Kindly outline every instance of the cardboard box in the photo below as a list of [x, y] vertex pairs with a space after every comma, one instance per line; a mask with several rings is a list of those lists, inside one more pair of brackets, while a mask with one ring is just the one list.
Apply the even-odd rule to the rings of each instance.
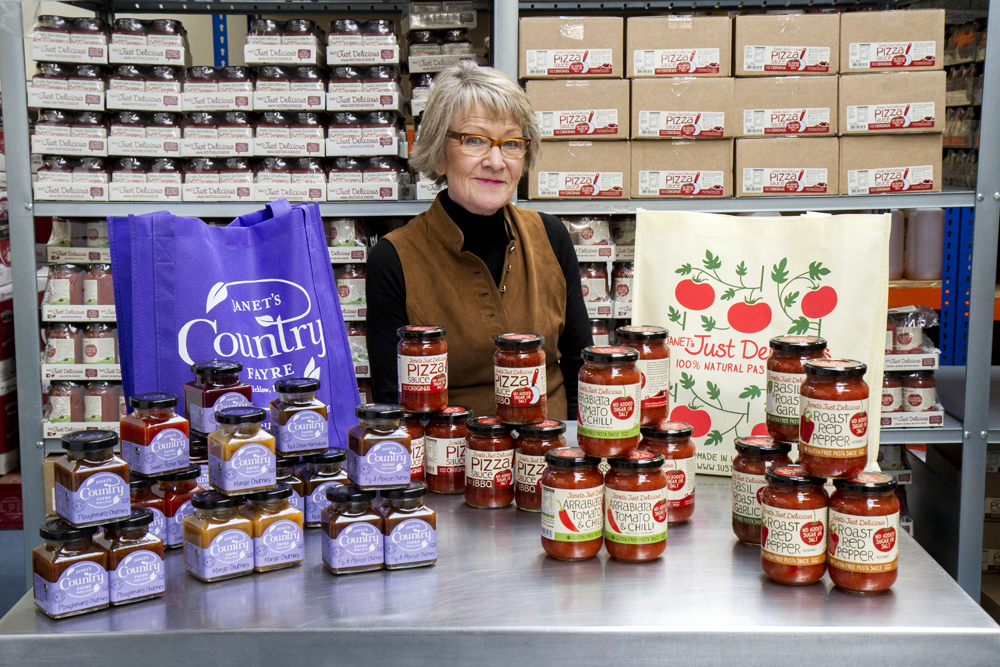
[[543, 142], [539, 159], [529, 174], [529, 199], [624, 199], [631, 192], [630, 179], [630, 144], [626, 142], [572, 142]]
[[628, 19], [626, 48], [627, 64], [627, 76], [631, 78], [663, 76], [687, 76], [728, 77], [731, 73], [732, 49], [732, 19], [724, 16], [658, 16], [654, 17], [632, 17]]
[[548, 139], [568, 139], [621, 140], [629, 138], [629, 81], [624, 80], [584, 80], [530, 81], [526, 82], [526, 92], [536, 113], [543, 140]]
[[633, 142], [632, 150], [631, 198], [668, 197], [684, 197], [709, 199], [732, 196], [733, 186], [733, 139], [712, 141], [677, 140], [649, 142]]
[[755, 15], [737, 16], [735, 26], [735, 46], [734, 50], [735, 76], [741, 77], [789, 75], [825, 75], [838, 73], [840, 60], [840, 16], [836, 14], [801, 14], [797, 15]]
[[796, 77], [743, 78], [735, 81], [735, 114], [738, 118], [734, 136], [743, 137], [786, 136], [835, 136], [837, 128], [838, 77]]
[[927, 71], [923, 72], [901, 72], [864, 75], [840, 76], [839, 111], [839, 134], [844, 135], [943, 132], [945, 117], [946, 75], [944, 71]]
[[845, 74], [877, 70], [895, 70], [908, 69], [931, 70], [943, 68], [944, 28], [945, 11], [936, 9], [877, 12], [849, 12], [841, 15], [840, 43], [840, 71]]
[[839, 193], [838, 171], [838, 138], [832, 137], [816, 139], [788, 138], [758, 139], [737, 139], [736, 144], [736, 167], [735, 178], [738, 197], [755, 196], [786, 196], [790, 194], [803, 195], [830, 195]]
[[18, 471], [11, 471], [0, 477], [0, 529], [11, 529], [15, 530], [23, 528], [23, 509], [21, 484], [21, 477]]
[[906, 136], [876, 136], [842, 137], [841, 142], [840, 172], [841, 194], [875, 194], [901, 192], [934, 192], [942, 190], [942, 137], [938, 133]]
[[735, 111], [735, 80], [731, 78], [663, 78], [659, 79], [638, 79], [632, 82], [632, 138], [652, 139], [669, 138], [721, 138], [735, 136], [739, 116]]
[[519, 78], [581, 77], [624, 78], [623, 46], [624, 19], [619, 17], [526, 17], [519, 20]]
[[986, 475], [985, 499], [984, 504], [984, 516], [987, 521], [995, 521], [1000, 522], [1000, 473], [990, 473]]
[[992, 521], [984, 521], [983, 526], [983, 549], [1000, 550], [1000, 522]]

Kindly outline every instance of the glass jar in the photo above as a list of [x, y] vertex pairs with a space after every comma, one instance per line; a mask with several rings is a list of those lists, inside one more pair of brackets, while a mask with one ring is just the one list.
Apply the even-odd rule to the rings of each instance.
[[401, 428], [407, 432], [410, 436], [411, 450], [411, 481], [424, 481], [424, 451], [425, 447], [424, 434], [424, 427], [422, 421], [423, 415], [414, 413], [404, 413], [401, 423]]
[[623, 455], [638, 445], [640, 424], [641, 375], [636, 366], [639, 356], [638, 351], [625, 347], [591, 347], [582, 350], [583, 366], [579, 372], [578, 399], [578, 424], [577, 439], [579, 447], [592, 456], [611, 458]]
[[610, 222], [610, 216], [596, 215], [588, 216], [563, 216], [563, 222], [568, 228], [573, 245], [612, 245]]
[[549, 451], [566, 446], [565, 423], [553, 420], [547, 420], [536, 424], [522, 425], [517, 428], [518, 437], [515, 441], [514, 467], [515, 475], [515, 499], [518, 509], [530, 512], [539, 512], [541, 508], [541, 478], [546, 466], [544, 455]]
[[253, 138], [253, 126], [248, 113], [241, 111], [226, 111], [219, 121], [217, 132], [220, 139], [244, 139], [249, 140]]
[[214, 491], [204, 491], [194, 494], [191, 500], [194, 511], [183, 520], [184, 552], [184, 563], [186, 571], [196, 578], [206, 582], [210, 582], [233, 578], [252, 573], [254, 568], [253, 525], [251, 520], [241, 515], [238, 509], [243, 503], [243, 498], [227, 496]]
[[290, 567], [300, 564], [304, 561], [304, 544], [303, 513], [289, 503], [293, 491], [289, 485], [280, 483], [272, 490], [259, 492], [246, 496], [247, 504], [240, 508], [240, 513], [251, 521], [253, 526], [252, 533], [254, 557], [254, 572], [263, 572]]
[[145, 138], [145, 133], [146, 123], [142, 114], [131, 111], [120, 111], [115, 113], [112, 117], [110, 125], [110, 136], [135, 139], [136, 138]]
[[370, 92], [393, 93], [399, 91], [399, 72], [397, 66], [393, 65], [375, 65], [367, 68], [364, 73], [362, 81], [364, 92]]
[[893, 354], [917, 354], [922, 353], [923, 334], [923, 330], [922, 326], [913, 324], [903, 319], [895, 321], [894, 340]]
[[83, 422], [85, 414], [85, 387], [79, 383], [68, 381], [53, 381], [50, 385], [44, 417], [45, 421], [58, 423], [71, 422]]
[[93, 381], [86, 384], [84, 418], [84, 422], [113, 422], [119, 419], [116, 385], [106, 381]]
[[742, 543], [759, 547], [761, 541], [761, 517], [760, 494], [767, 485], [765, 474], [768, 469], [777, 466], [786, 466], [792, 463], [788, 455], [791, 449], [791, 443], [777, 441], [771, 436], [751, 436], [736, 439], [735, 444], [737, 454], [732, 464], [732, 487], [733, 495], [732, 518], [732, 527], [735, 534]]
[[94, 526], [127, 517], [130, 511], [129, 472], [127, 464], [113, 453], [113, 448], [118, 445], [118, 436], [113, 431], [90, 430], [71, 433], [62, 437], [61, 444], [66, 453], [54, 462], [55, 492], [55, 510], [64, 520], [77, 527]]
[[414, 568], [433, 565], [436, 561], [436, 513], [424, 504], [424, 499], [427, 493], [427, 486], [422, 482], [412, 482], [407, 487], [382, 491], [383, 536], [384, 546], [384, 567], [389, 570]]
[[357, 47], [362, 46], [362, 32], [361, 27], [357, 21], [353, 19], [337, 19], [330, 22], [328, 37], [328, 42], [330, 46], [337, 47]]
[[[84, 305], [114, 305], [114, 294], [111, 268], [110, 264], [91, 264], [86, 271], [83, 278], [83, 297]], [[107, 355], [97, 355], [98, 358], [105, 358]], [[97, 362], [101, 363], [113, 363], [111, 362]]]
[[695, 502], [695, 491], [696, 455], [695, 446], [691, 439], [693, 431], [692, 426], [686, 423], [677, 421], [663, 421], [654, 426], [642, 427], [642, 437], [641, 448], [662, 454], [666, 460], [663, 469], [667, 482], [666, 496], [668, 511], [668, 520], [671, 525], [689, 521], [694, 512]]
[[766, 469], [765, 476], [768, 484], [761, 494], [762, 517], [761, 534], [761, 562], [764, 573], [773, 582], [790, 585], [805, 585], [819, 582], [826, 570], [826, 536], [829, 498], [824, 488], [825, 479], [812, 476], [802, 465], [783, 465]]
[[184, 92], [201, 93], [213, 93], [218, 92], [218, 74], [216, 68], [205, 66], [196, 66], [187, 68], [186, 75], [184, 79]]
[[627, 456], [607, 460], [610, 468], [605, 477], [604, 505], [606, 509], [604, 524], [604, 541], [609, 554], [615, 559], [627, 562], [647, 562], [659, 558], [665, 550], [668, 524], [666, 491], [667, 481], [662, 469], [665, 460], [662, 454], [645, 450], [632, 450]]
[[559, 560], [587, 560], [597, 555], [603, 543], [603, 521], [604, 479], [598, 468], [600, 461], [577, 448], [557, 448], [545, 453], [546, 469], [541, 480], [541, 544], [547, 554]]
[[[291, 183], [291, 171], [289, 161], [284, 158], [269, 157], [258, 160], [255, 176], [255, 183], [272, 184], [276, 184]], [[258, 127], [258, 138], [260, 138]]]
[[590, 323], [593, 346], [606, 346], [610, 344], [610, 333], [607, 321], [598, 319], [591, 319]]
[[795, 442], [798, 437], [800, 411], [799, 400], [800, 388], [806, 377], [802, 364], [809, 359], [822, 359], [828, 343], [824, 338], [810, 336], [784, 335], [775, 337], [770, 340], [771, 352], [766, 364], [767, 407], [766, 418], [766, 426], [769, 434], [777, 440], [785, 442]]
[[465, 461], [465, 500], [468, 505], [478, 508], [501, 508], [510, 506], [514, 501], [513, 469], [515, 444], [512, 433], [513, 427], [502, 422], [497, 417], [477, 417], [466, 422], [468, 431]]
[[179, 398], [173, 394], [156, 392], [136, 394], [129, 397], [129, 404], [135, 411], [120, 420], [122, 457], [129, 465], [130, 471], [139, 475], [156, 476], [185, 469], [189, 466], [189, 426], [187, 420], [177, 415], [175, 410]]
[[468, 434], [467, 421], [473, 418], [473, 412], [469, 408], [461, 406], [448, 406], [437, 412], [429, 415], [429, 421], [425, 429], [425, 480], [431, 492], [445, 494], [458, 494], [465, 492], [465, 466], [467, 439]]
[[373, 490], [403, 487], [409, 484], [411, 472], [411, 446], [409, 433], [399, 426], [404, 411], [399, 405], [377, 404], [361, 404], [354, 409], [359, 422], [348, 430], [348, 475], [353, 483], [363, 490]]
[[185, 183], [218, 183], [220, 167], [219, 163], [215, 158], [201, 157], [196, 157], [187, 159], [184, 167], [185, 177], [184, 176]]
[[807, 376], [800, 390], [801, 414], [799, 440], [799, 461], [812, 475], [828, 478], [852, 478], [863, 471], [867, 463], [868, 445], [868, 410], [869, 388], [863, 377], [867, 369], [865, 364], [857, 361], [838, 359], [814, 359], [802, 363]]
[[114, 27], [112, 37], [113, 44], [138, 45], [145, 46], [147, 30], [143, 22], [137, 19], [127, 18], [119, 18], [114, 21]]
[[74, 324], [66, 323], [49, 323], [46, 332], [46, 346], [44, 356], [45, 364], [78, 364], [83, 362], [83, 331]]
[[608, 300], [608, 276], [606, 264], [602, 263], [585, 262], [580, 264], [580, 269], [583, 299], [587, 302], [603, 302]]
[[70, 66], [58, 63], [44, 62], [38, 62], [36, 65], [36, 71], [32, 78], [32, 88], [52, 90], [66, 90], [68, 87], [68, 78], [70, 70]]
[[904, 410], [903, 401], [903, 380], [898, 373], [885, 372], [883, 376], [883, 388], [881, 402], [882, 406], [881, 413], [900, 412]]
[[186, 34], [180, 21], [169, 19], [155, 19], [149, 22], [148, 34], [148, 44], [152, 46], [179, 46], [183, 45], [183, 38]]
[[281, 41], [282, 25], [279, 21], [269, 19], [255, 19], [250, 24], [250, 29], [247, 35], [253, 39], [248, 39], [248, 43], [280, 45]]
[[216, 410], [226, 408], [250, 405], [252, 398], [252, 388], [240, 380], [239, 375], [243, 368], [240, 362], [217, 359], [194, 363], [191, 368], [196, 378], [184, 385], [185, 412], [192, 430], [207, 434], [217, 429], [218, 425], [214, 417]]
[[854, 478], [834, 480], [835, 491], [830, 499], [829, 508], [828, 563], [830, 576], [836, 586], [847, 591], [866, 594], [883, 592], [889, 589], [897, 579], [900, 503], [895, 493], [897, 482], [893, 476], [880, 472], [864, 472]]
[[266, 65], [257, 69], [255, 92], [287, 92], [289, 89], [288, 75], [282, 67], [273, 65]]
[[290, 91], [311, 92], [323, 92], [326, 88], [326, 82], [321, 69], [315, 66], [298, 66], [288, 70]]
[[107, 137], [108, 133], [108, 121], [106, 116], [103, 112], [93, 111], [82, 111], [71, 122], [71, 134], [73, 136], [91, 139], [103, 139]]
[[107, 25], [103, 19], [85, 17], [81, 17], [73, 20], [69, 29], [70, 37], [70, 41], [77, 43], [102, 44], [106, 44], [107, 40]]
[[103, 526], [103, 532], [92, 540], [95, 545], [106, 553], [111, 607], [160, 597], [165, 593], [164, 545], [162, 541], [149, 531], [154, 516], [150, 510], [143, 508], [133, 508], [129, 517]]
[[61, 16], [51, 15], [38, 15], [34, 29], [35, 34], [34, 39], [46, 42], [53, 42], [68, 43], [71, 26], [70, 20]]
[[[182, 136], [181, 115], [177, 113], [165, 112], [153, 112], [148, 118], [145, 134], [147, 139], [171, 140], [179, 140]], [[172, 160], [169, 164], [177, 168], [169, 171], [173, 173], [179, 170], [180, 161], [172, 158], [159, 158]], [[154, 160], [152, 164], [156, 166], [159, 160]], [[156, 170], [157, 172], [166, 170]]]
[[104, 157], [81, 157], [77, 161], [73, 169], [73, 182], [78, 183], [85, 183], [102, 184], [108, 182], [108, 168]]
[[270, 402], [270, 429], [276, 440], [277, 452], [278, 456], [298, 456], [325, 452], [329, 446], [327, 423], [328, 414], [326, 405], [316, 398], [316, 393], [320, 387], [320, 380], [310, 378], [286, 378], [275, 382], [274, 389], [279, 396]]
[[350, 483], [347, 472], [343, 470], [347, 454], [342, 450], [334, 450], [326, 453], [312, 455], [304, 457], [306, 468], [300, 473], [302, 480], [302, 493], [304, 501], [304, 516], [305, 526], [311, 528], [320, 526], [322, 512], [329, 504], [326, 492], [330, 488]]
[[635, 241], [636, 219], [634, 214], [632, 215], [613, 215], [610, 222], [610, 230], [613, 243], [617, 246], [635, 246]]
[[[443, 326], [408, 325], [399, 328], [397, 332], [399, 339], [397, 346], [398, 390], [399, 403], [406, 411], [422, 413], [438, 411], [448, 405], [448, 374], [446, 330]], [[429, 483], [429, 488], [435, 492], [434, 485]]]
[[443, 55], [474, 55], [473, 46], [468, 34], [468, 30], [464, 28], [445, 30], [441, 32], [441, 51]]
[[632, 302], [632, 287], [634, 272], [632, 262], [619, 262], [613, 264], [611, 279], [611, 292], [613, 300], [617, 302]]
[[285, 22], [282, 31], [282, 45], [291, 45], [308, 46], [314, 44], [317, 38], [317, 27], [315, 23], [308, 19], [292, 19]]
[[71, 112], [55, 109], [42, 109], [38, 111], [38, 118], [35, 124], [35, 132], [36, 136], [51, 136], [66, 137], [71, 136], [71, 131], [70, 127], [74, 121], [75, 115]]
[[145, 78], [143, 73], [137, 65], [121, 64], [114, 67], [109, 78], [109, 89], [132, 92], [145, 92]]
[[83, 285], [84, 271], [80, 266], [69, 264], [56, 264], [50, 266], [48, 279], [46, 283], [44, 303], [51, 305], [83, 305]]
[[249, 158], [243, 157], [231, 157], [225, 159], [220, 169], [220, 183], [229, 183], [252, 184], [254, 176]]
[[51, 618], [57, 619], [78, 615], [109, 607], [109, 585], [107, 571], [107, 554], [93, 543], [94, 527], [75, 527], [57, 518], [49, 518], [40, 526], [39, 535], [46, 542], [32, 550], [33, 594], [35, 605]]
[[150, 533], [165, 543], [167, 536], [167, 524], [164, 512], [165, 507], [164, 499], [153, 491], [157, 484], [156, 480], [148, 478], [137, 478], [131, 480], [129, 484], [130, 492], [130, 505], [133, 510], [138, 507], [148, 509], [153, 517], [148, 529]]
[[145, 92], [181, 94], [182, 86], [184, 79], [184, 72], [182, 68], [162, 65], [158, 65], [150, 68], [149, 73], [145, 82]]
[[102, 93], [107, 89], [105, 68], [99, 65], [83, 64], [77, 66], [75, 70], [67, 76], [67, 89], [97, 93]]
[[546, 355], [542, 348], [545, 338], [540, 335], [528, 333], [509, 333], [493, 337], [497, 348], [494, 357], [495, 401], [497, 417], [503, 422], [516, 425], [542, 422], [545, 418], [547, 388], [546, 373]]
[[277, 460], [276, 479], [277, 485], [286, 484], [292, 489], [292, 493], [288, 500], [289, 504], [304, 513], [305, 509], [304, 490], [304, 483], [297, 470], [300, 460], [296, 457], [282, 457]]
[[[329, 162], [329, 182], [334, 183], [363, 183], [363, 164], [360, 159], [348, 157], [338, 157]], [[341, 220], [333, 220], [330, 229], [331, 236], [327, 236], [331, 245], [355, 245], [352, 243], [334, 242], [341, 227], [346, 224]]]
[[408, 53], [409, 57], [418, 56], [438, 56], [442, 54], [442, 45], [440, 37], [434, 31], [428, 30], [416, 30], [408, 33], [407, 37], [409, 44]]
[[239, 66], [226, 66], [217, 70], [218, 82], [218, 88], [220, 93], [251, 93], [253, 90], [253, 78], [252, 71], [249, 67]]
[[191, 465], [198, 465], [200, 472], [198, 479], [198, 485], [207, 490], [209, 486], [208, 459], [208, 444], [206, 435], [191, 430], [189, 433], [189, 458]]
[[209, 480], [212, 488], [226, 495], [239, 495], [273, 488], [276, 482], [275, 438], [261, 427], [267, 415], [262, 408], [248, 407], [223, 408], [214, 414], [220, 427], [209, 435]]
[[887, 319], [887, 324], [885, 336], [885, 354], [893, 354], [895, 350], [895, 340], [897, 328], [896, 323], [890, 315]]
[[908, 412], [918, 412], [934, 410], [937, 406], [936, 380], [933, 371], [918, 371], [904, 375], [902, 382], [902, 410]]
[[389, 47], [397, 45], [397, 40], [393, 21], [389, 19], [373, 19], [365, 22], [362, 26], [362, 31], [363, 45], [368, 46], [387, 46]]
[[181, 160], [174, 158], [161, 158], [155, 158], [149, 167], [147, 178], [147, 183], [154, 183], [179, 184], [183, 182], [183, 164]]
[[194, 511], [191, 500], [194, 494], [208, 489], [200, 485], [199, 480], [201, 470], [199, 465], [192, 465], [184, 469], [157, 478], [158, 495], [162, 498], [167, 527], [164, 542], [169, 549], [183, 546], [183, 519]]
[[322, 512], [323, 544], [323, 560], [325, 569], [335, 575], [355, 573], [381, 569], [384, 563], [383, 518], [371, 505], [376, 491], [362, 490], [352, 485], [343, 485], [328, 489], [327, 494], [331, 504]]
[[639, 358], [636, 364], [641, 376], [641, 396], [640, 427], [651, 426], [667, 419], [669, 410], [670, 372], [670, 352], [667, 344], [668, 332], [665, 328], [650, 326], [623, 326], [616, 329], [616, 345], [631, 348], [638, 352]]

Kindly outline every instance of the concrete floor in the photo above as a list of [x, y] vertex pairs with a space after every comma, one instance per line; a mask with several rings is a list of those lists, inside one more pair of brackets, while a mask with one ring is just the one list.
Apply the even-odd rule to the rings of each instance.
[[23, 595], [26, 590], [23, 547], [23, 531], [17, 530], [0, 530], [0, 616], [4, 615]]

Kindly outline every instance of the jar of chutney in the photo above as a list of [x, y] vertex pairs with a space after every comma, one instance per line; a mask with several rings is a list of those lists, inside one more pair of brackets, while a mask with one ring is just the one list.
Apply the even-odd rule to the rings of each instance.
[[287, 378], [275, 382], [274, 389], [278, 394], [277, 398], [271, 401], [270, 408], [271, 431], [276, 441], [276, 451], [279, 456], [301, 456], [325, 452], [329, 446], [327, 427], [327, 406], [316, 398], [316, 393], [320, 387], [320, 380], [311, 378]]

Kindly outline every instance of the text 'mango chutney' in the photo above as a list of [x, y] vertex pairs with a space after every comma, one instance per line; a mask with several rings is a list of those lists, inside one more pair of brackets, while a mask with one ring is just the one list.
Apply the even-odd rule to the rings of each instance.
[[604, 484], [603, 476], [598, 469], [599, 459], [588, 455], [580, 448], [561, 448], [547, 452], [545, 456], [547, 467], [541, 481], [542, 496], [541, 515], [541, 543], [546, 553], [559, 560], [587, 560], [597, 555], [603, 543], [603, 518]]
[[828, 478], [849, 478], [861, 473], [867, 465], [869, 421], [868, 408], [869, 388], [863, 377], [867, 369], [865, 364], [857, 361], [838, 359], [815, 359], [802, 363], [807, 376], [801, 388], [801, 415], [799, 431], [799, 461], [812, 475]]
[[529, 424], [543, 421], [546, 416], [547, 381], [546, 376], [546, 356], [543, 348], [544, 336], [528, 333], [506, 333], [493, 338], [497, 349], [494, 356], [494, 368], [496, 415], [502, 422], [512, 424]]
[[733, 492], [732, 525], [734, 533], [741, 542], [750, 545], [759, 546], [761, 541], [761, 510], [760, 497], [767, 484], [765, 477], [766, 470], [772, 467], [792, 464], [788, 455], [791, 449], [791, 443], [777, 441], [772, 436], [750, 436], [743, 438], [736, 438], [735, 445], [737, 453], [732, 465], [732, 488]]
[[666, 494], [667, 480], [663, 473], [664, 457], [659, 453], [640, 449], [634, 450], [624, 457], [609, 459], [610, 468], [605, 477], [605, 514], [604, 531], [605, 545], [610, 555], [615, 559], [630, 562], [645, 562], [654, 560], [662, 555], [666, 546], [668, 518]]
[[596, 347], [590, 346], [581, 351], [584, 364], [579, 373], [578, 398], [578, 424], [577, 439], [579, 447], [590, 455], [598, 457], [613, 457], [620, 456], [637, 447], [639, 442], [641, 383], [641, 377], [636, 365], [640, 354], [631, 348], [606, 346]]
[[802, 365], [806, 360], [823, 358], [827, 343], [822, 337], [784, 335], [775, 337], [770, 340], [771, 352], [766, 365], [766, 425], [769, 435], [782, 442], [793, 442], [797, 440], [800, 414], [799, 397], [801, 384], [807, 379]]
[[448, 405], [448, 375], [446, 329], [440, 326], [408, 325], [398, 329], [397, 333], [400, 339], [397, 345], [397, 368], [399, 404], [407, 411], [424, 413], [437, 411]]
[[272, 488], [276, 482], [275, 438], [261, 427], [266, 415], [264, 409], [253, 407], [236, 407], [219, 410], [215, 415], [220, 427], [209, 435], [209, 475], [212, 488], [226, 495], [239, 495]]
[[829, 499], [824, 489], [825, 479], [812, 476], [802, 465], [785, 465], [769, 468], [765, 474], [768, 485], [761, 494], [762, 515], [761, 538], [761, 564], [765, 575], [775, 582], [790, 585], [807, 585], [820, 580], [826, 570], [826, 543]]
[[668, 331], [664, 328], [652, 326], [625, 326], [616, 328], [616, 344], [634, 349], [639, 353], [639, 360], [635, 363], [641, 374], [641, 402], [640, 425], [644, 427], [654, 425], [668, 418], [669, 402], [668, 395], [670, 384], [670, 353], [667, 343]]
[[828, 548], [828, 569], [834, 584], [847, 591], [858, 593], [878, 593], [889, 589], [897, 578], [900, 503], [894, 492], [898, 482], [890, 475], [879, 472], [863, 472], [854, 478], [834, 480], [835, 491], [830, 500]]

